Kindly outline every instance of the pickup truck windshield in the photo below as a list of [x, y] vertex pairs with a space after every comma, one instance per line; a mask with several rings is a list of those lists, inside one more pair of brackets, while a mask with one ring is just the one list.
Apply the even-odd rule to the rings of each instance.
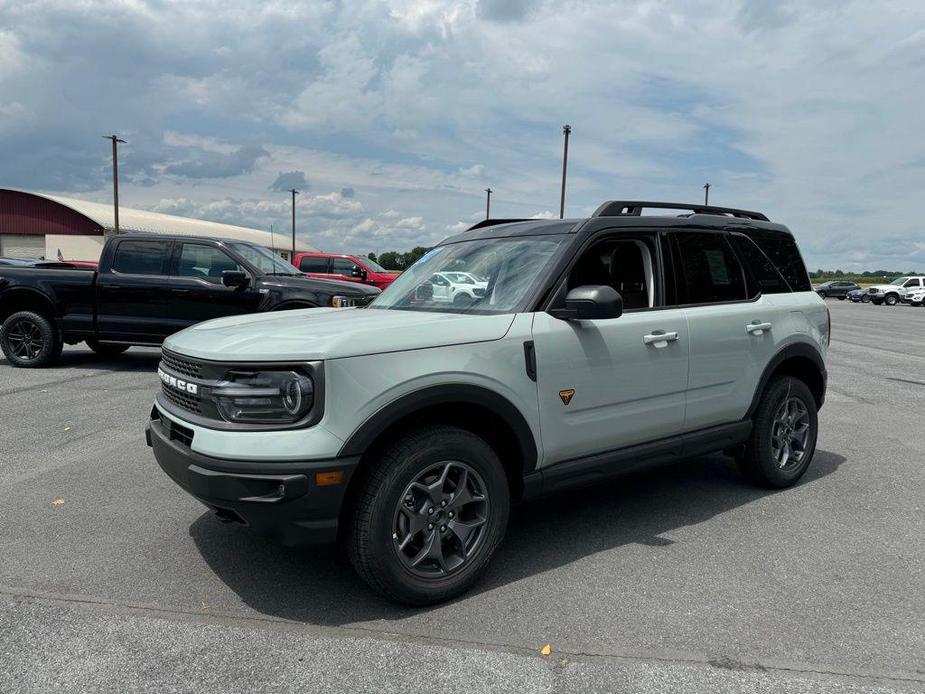
[[263, 274], [300, 275], [303, 274], [293, 266], [275, 255], [269, 249], [245, 243], [232, 243], [228, 244], [249, 263], [254, 266]]
[[[462, 242], [432, 249], [401, 275], [367, 308], [455, 312], [460, 313], [507, 313], [520, 311], [530, 289], [563, 243], [562, 237], [508, 238]], [[487, 280], [467, 286], [454, 284], [448, 280], [445, 273], [451, 273], [464, 272]]]
[[905, 283], [908, 279], [911, 279], [908, 277], [900, 277], [896, 279], [889, 283], [892, 285], [901, 285]]

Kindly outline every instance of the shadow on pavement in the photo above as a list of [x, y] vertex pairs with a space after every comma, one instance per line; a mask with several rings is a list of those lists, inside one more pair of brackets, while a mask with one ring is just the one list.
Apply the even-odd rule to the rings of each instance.
[[[788, 490], [774, 491], [752, 487], [741, 478], [730, 458], [717, 455], [677, 463], [620, 478], [612, 482], [514, 508], [506, 537], [482, 582], [462, 599], [523, 578], [553, 569], [595, 553], [633, 543], [659, 547], [674, 543], [662, 535], [680, 528], [705, 522], [717, 515], [772, 494], [786, 494]], [[420, 611], [394, 606], [375, 595], [353, 572], [347, 561], [333, 548], [299, 551], [275, 545], [245, 528], [223, 525], [207, 512], [190, 525], [190, 534], [209, 567], [249, 606], [262, 613], [287, 619], [332, 626], [359, 621], [403, 618]], [[818, 449], [812, 465], [800, 484], [807, 485], [836, 471], [846, 458]]]
[[[41, 370], [50, 370], [76, 368], [109, 372], [155, 372], [160, 359], [160, 350], [152, 348], [131, 348], [124, 353], [114, 356], [103, 356], [88, 350], [65, 350], [59, 359], [52, 365]], [[11, 366], [8, 360], [0, 355], [0, 366]]]

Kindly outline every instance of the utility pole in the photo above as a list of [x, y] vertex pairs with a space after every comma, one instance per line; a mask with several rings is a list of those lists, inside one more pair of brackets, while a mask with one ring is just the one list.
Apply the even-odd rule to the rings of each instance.
[[113, 186], [114, 222], [114, 231], [117, 236], [119, 233], [119, 210], [118, 187], [118, 168], [117, 147], [118, 143], [127, 143], [121, 139], [117, 135], [113, 134], [108, 136], [101, 136], [105, 139], [111, 140], [112, 144], [112, 164]]
[[560, 202], [560, 219], [564, 218], [567, 164], [569, 136], [571, 132], [571, 126], [567, 124], [563, 126], [564, 142], [563, 164], [562, 173], [562, 180]]
[[490, 203], [492, 190], [490, 187], [485, 189], [486, 194], [487, 192], [486, 205], [486, 219], [490, 219]]
[[300, 192], [294, 188], [289, 191], [292, 195], [292, 254], [289, 261], [294, 261], [295, 257], [296, 249], [296, 196]]
[[704, 205], [709, 205], [709, 190], [711, 186], [709, 182], [705, 183], [703, 187], [705, 192], [704, 201]]

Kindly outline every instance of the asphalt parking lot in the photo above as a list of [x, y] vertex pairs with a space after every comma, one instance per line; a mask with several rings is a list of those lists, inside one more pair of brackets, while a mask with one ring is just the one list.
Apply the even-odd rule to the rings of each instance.
[[454, 603], [426, 610], [399, 609], [376, 598], [333, 551], [301, 552], [277, 547], [241, 528], [222, 525], [160, 472], [142, 437], [157, 382], [157, 350], [133, 349], [119, 358], [102, 359], [82, 347], [66, 349], [60, 366], [45, 370], [16, 370], [0, 359], [0, 692], [256, 692], [464, 692], [744, 692], [925, 691], [925, 411], [925, 309], [902, 306], [891, 308], [830, 301], [834, 333], [829, 363], [829, 388], [815, 462], [799, 487], [774, 493], [746, 486], [728, 459], [718, 455], [636, 475], [603, 488], [523, 507], [514, 515], [507, 539], [482, 585]]

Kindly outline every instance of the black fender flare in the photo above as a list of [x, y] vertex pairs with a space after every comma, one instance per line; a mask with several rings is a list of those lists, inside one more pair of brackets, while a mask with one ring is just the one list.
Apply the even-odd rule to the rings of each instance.
[[445, 384], [426, 387], [399, 397], [383, 407], [371, 416], [350, 435], [339, 452], [338, 457], [358, 456], [364, 454], [373, 441], [391, 426], [409, 415], [423, 411], [432, 406], [458, 403], [469, 404], [489, 409], [495, 415], [505, 422], [514, 433], [523, 458], [524, 473], [534, 470], [537, 462], [537, 447], [532, 431], [520, 410], [505, 397], [486, 387], [469, 384]]
[[822, 382], [822, 388], [818, 404], [820, 408], [824, 401], [827, 378], [827, 373], [823, 359], [818, 349], [809, 343], [803, 342], [797, 342], [785, 346], [773, 356], [766, 366], [762, 374], [745, 418], [751, 418], [758, 407], [764, 391], [771, 376], [783, 362], [794, 357], [805, 358], [812, 362], [819, 372]]

